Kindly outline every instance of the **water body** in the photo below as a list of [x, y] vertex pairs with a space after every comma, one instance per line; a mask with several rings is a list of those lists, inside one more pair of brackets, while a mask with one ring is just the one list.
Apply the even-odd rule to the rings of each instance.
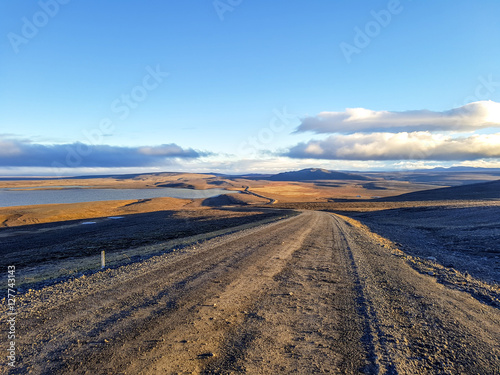
[[132, 189], [70, 189], [50, 190], [20, 190], [0, 189], [0, 207], [8, 207], [28, 205], [54, 204], [69, 203], [77, 203], [97, 201], [123, 200], [146, 199], [164, 197], [182, 198], [187, 199], [215, 197], [222, 194], [237, 193], [221, 189], [198, 190], [179, 188]]
[[50, 189], [57, 189], [64, 188], [68, 189], [77, 188], [88, 188], [93, 186], [86, 185], [88, 186], [78, 185], [59, 185], [61, 186], [54, 185], [50, 185], [48, 186], [36, 186], [16, 187], [11, 187], [4, 189], [7, 190], [20, 190], [45, 189], [43, 190]]

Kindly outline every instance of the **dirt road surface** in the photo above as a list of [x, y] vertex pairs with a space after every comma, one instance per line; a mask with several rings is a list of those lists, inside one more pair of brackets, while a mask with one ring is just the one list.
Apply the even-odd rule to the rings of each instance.
[[465, 292], [444, 286], [431, 276], [419, 273], [364, 231], [329, 213], [308, 211], [291, 218], [210, 240], [185, 250], [28, 292], [18, 299], [18, 364], [14, 373], [59, 374], [311, 374], [319, 373], [366, 374], [500, 374], [500, 315], [497, 308], [480, 302]]

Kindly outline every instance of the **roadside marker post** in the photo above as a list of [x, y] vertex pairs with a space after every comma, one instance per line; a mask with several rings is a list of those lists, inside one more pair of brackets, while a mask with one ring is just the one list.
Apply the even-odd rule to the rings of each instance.
[[101, 269], [104, 269], [105, 267], [105, 252], [103, 249], [101, 252]]

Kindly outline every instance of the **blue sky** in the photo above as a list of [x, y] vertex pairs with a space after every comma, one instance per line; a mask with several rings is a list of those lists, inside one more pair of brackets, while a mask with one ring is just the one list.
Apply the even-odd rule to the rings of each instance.
[[[469, 165], [500, 166], [496, 151], [498, 121], [491, 120], [497, 108], [485, 101], [500, 102], [500, 3], [496, 1], [342, 1], [255, 1], [244, 0], [196, 1], [111, 1], [44, 0], [27, 2], [6, 1], [0, 2], [0, 174], [102, 173], [108, 171], [177, 170], [232, 173], [276, 171], [314, 166], [336, 169], [390, 169], [443, 165]], [[305, 119], [323, 121], [322, 112], [346, 114], [346, 108], [362, 108], [377, 112], [406, 113], [394, 129], [377, 127], [353, 131], [348, 129], [356, 119], [348, 120], [341, 129], [335, 123], [327, 132], [303, 126]], [[464, 129], [453, 115], [447, 127], [410, 127], [414, 113], [421, 117], [424, 109], [433, 112], [422, 120], [424, 124], [439, 122], [445, 112], [472, 102], [485, 102], [462, 111], [472, 112], [470, 122], [482, 124]], [[358, 152], [360, 148], [383, 150], [397, 140], [403, 148], [415, 147], [418, 153]], [[124, 154], [139, 155], [136, 163]], [[473, 146], [475, 153], [463, 152]], [[440, 143], [430, 151], [428, 145]]]

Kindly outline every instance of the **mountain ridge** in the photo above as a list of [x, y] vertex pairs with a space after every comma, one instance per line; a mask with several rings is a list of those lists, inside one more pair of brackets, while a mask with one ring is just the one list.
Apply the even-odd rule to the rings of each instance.
[[456, 186], [440, 188], [408, 193], [390, 197], [376, 199], [373, 201], [421, 201], [444, 200], [471, 200], [494, 199], [500, 199], [500, 180], [491, 181], [471, 184]]
[[300, 170], [284, 172], [273, 175], [268, 178], [268, 180], [273, 181], [303, 181], [326, 180], [356, 180], [367, 181], [372, 180], [371, 178], [357, 174], [351, 173], [328, 170], [321, 168], [308, 168]]

